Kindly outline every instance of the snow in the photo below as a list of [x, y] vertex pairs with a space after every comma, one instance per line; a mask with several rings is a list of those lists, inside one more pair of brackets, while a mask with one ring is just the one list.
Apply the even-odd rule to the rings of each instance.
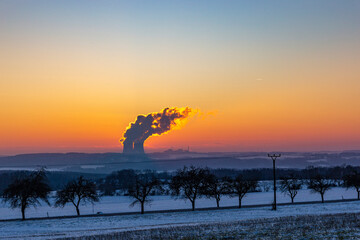
[[[34, 171], [38, 170], [38, 169], [37, 165], [36, 167], [0, 167], [0, 171]], [[67, 168], [65, 167], [61, 167], [57, 168], [51, 167], [50, 168], [46, 168], [46, 171], [55, 172], [60, 172], [65, 170]]]
[[[278, 206], [278, 211], [271, 211], [269, 207], [246, 208], [240, 209], [229, 209], [188, 212], [153, 213], [129, 215], [88, 217], [61, 219], [46, 219], [40, 220], [0, 222], [0, 239], [50, 239], [64, 237], [71, 237], [95, 234], [103, 234], [121, 231], [154, 228], [162, 226], [195, 225], [201, 223], [208, 223], [234, 221], [263, 218], [313, 214], [343, 213], [346, 212], [360, 212], [360, 203], [356, 201], [352, 202], [342, 202], [334, 203]], [[137, 205], [132, 208], [129, 206], [133, 199], [125, 196], [114, 196], [110, 197], [103, 197], [100, 202], [93, 205], [81, 206], [81, 214], [90, 214], [100, 212], [107, 213], [139, 211], [140, 207]], [[170, 196], [151, 196], [152, 201], [151, 204], [146, 206], [144, 210], [154, 210], [187, 209], [191, 208], [190, 202], [183, 199], [175, 199]], [[35, 209], [33, 208], [28, 209], [26, 213], [27, 217], [37, 217], [56, 216], [75, 215], [75, 210], [72, 205], [68, 205], [63, 208], [54, 208], [44, 204]], [[267, 192], [259, 192], [249, 193], [243, 200], [243, 206], [259, 204], [270, 204], [273, 200], [273, 191]], [[326, 192], [325, 196], [325, 200], [347, 199], [354, 199], [357, 195], [356, 190], [337, 187]], [[19, 209], [10, 209], [7, 204], [0, 203], [0, 219], [7, 219], [20, 218], [21, 216]], [[307, 201], [320, 201], [320, 195], [312, 192], [307, 189], [299, 190], [299, 192], [295, 199], [296, 202]], [[203, 198], [197, 200], [196, 206], [200, 208], [211, 207], [215, 207], [216, 203], [214, 199], [210, 199]], [[223, 197], [220, 203], [221, 206], [236, 206], [238, 202], [237, 198]], [[290, 198], [278, 191], [277, 198], [278, 203], [286, 203], [290, 202]], [[51, 198], [51, 203], [55, 200]]]
[[73, 237], [87, 235], [112, 233], [114, 232], [172, 226], [195, 225], [202, 223], [213, 223], [265, 218], [302, 215], [321, 214], [329, 214], [349, 212], [360, 212], [360, 204], [356, 201], [354, 202], [345, 202], [317, 204], [295, 205], [280, 206], [277, 211], [271, 211], [269, 207], [265, 207], [238, 209], [215, 210], [188, 212], [164, 213], [152, 213], [141, 215], [107, 216], [60, 219], [52, 219], [28, 221], [22, 221], [0, 222], [0, 228], [1, 232], [0, 239], [53, 239], [67, 237]]
[[326, 162], [329, 160], [325, 159], [318, 159], [316, 160], [307, 160], [307, 162], [312, 163]]
[[[135, 212], [140, 211], [140, 206], [136, 204], [133, 208], [129, 206], [133, 200], [129, 197], [125, 196], [106, 196], [101, 198], [100, 202], [79, 207], [81, 214], [93, 214], [98, 212], [107, 213], [130, 212]], [[175, 199], [170, 196], [152, 196], [149, 198], [153, 201], [150, 204], [145, 206], [145, 211], [154, 210], [189, 209], [192, 204], [184, 199]], [[42, 203], [42, 205], [35, 208], [30, 208], [26, 210], [26, 216], [28, 217], [67, 216], [76, 214], [75, 209], [72, 205], [68, 204], [63, 208], [55, 208]], [[242, 206], [260, 204], [271, 204], [273, 200], [273, 193], [271, 190], [268, 192], [260, 192], [248, 193], [244, 198], [242, 202]], [[337, 187], [325, 192], [325, 200], [349, 199], [353, 199], [357, 197], [357, 192], [353, 189], [346, 190], [348, 189]], [[19, 209], [10, 209], [8, 204], [0, 202], [0, 219], [8, 219], [21, 218], [21, 214]], [[302, 189], [295, 198], [295, 202], [312, 201], [320, 201], [321, 199], [320, 195], [307, 189]], [[196, 207], [202, 208], [211, 207], [216, 207], [216, 203], [214, 199], [201, 198], [196, 201]], [[220, 206], [238, 206], [238, 199], [224, 196], [220, 202]], [[279, 192], [277, 194], [277, 203], [286, 203], [290, 202], [290, 197]], [[49, 202], [53, 203], [55, 199], [51, 198]]]

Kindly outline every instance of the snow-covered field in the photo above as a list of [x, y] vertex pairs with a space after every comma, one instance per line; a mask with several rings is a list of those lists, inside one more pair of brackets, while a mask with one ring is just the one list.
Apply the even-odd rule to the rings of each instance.
[[[313, 214], [327, 214], [351, 212], [360, 212], [360, 202], [355, 201], [351, 202], [340, 202], [334, 203], [279, 206], [278, 211], [271, 211], [269, 207], [264, 207], [237, 209], [229, 209], [187, 212], [150, 213], [143, 215], [137, 214], [133, 215], [105, 216], [59, 219], [50, 219], [23, 221], [0, 222], [0, 239], [48, 239], [113, 233], [121, 231], [150, 229], [155, 228], [172, 226], [192, 226], [207, 223], [217, 223], [232, 222], [242, 220]], [[112, 197], [103, 197], [100, 202], [93, 205], [82, 206], [81, 211], [82, 214], [90, 214], [100, 212], [107, 213], [139, 211], [139, 206], [129, 207], [132, 200], [128, 197], [122, 196], [116, 196]], [[189, 209], [191, 206], [189, 202], [182, 199], [176, 200], [169, 196], [151, 196], [152, 201], [151, 205], [146, 206], [146, 210]], [[27, 217], [36, 217], [57, 216], [74, 215], [75, 213], [73, 206], [69, 205], [64, 208], [53, 208], [44, 204], [36, 209], [32, 208], [27, 210]], [[273, 199], [273, 191], [261, 192], [249, 193], [243, 200], [243, 205], [270, 204]], [[325, 200], [348, 199], [352, 199], [356, 197], [356, 191], [352, 189], [348, 190], [338, 187], [330, 190], [325, 194]], [[20, 218], [20, 213], [19, 209], [11, 210], [6, 204], [1, 203], [0, 208], [0, 219], [7, 219]], [[313, 201], [320, 201], [320, 195], [312, 193], [306, 189], [300, 191], [295, 199], [296, 202]], [[197, 201], [196, 206], [200, 208], [211, 207], [216, 207], [215, 200], [203, 198]], [[224, 197], [221, 201], [221, 206], [237, 206], [237, 198]], [[290, 198], [282, 193], [278, 193], [278, 203], [286, 203], [290, 202]]]
[[173, 226], [166, 226], [148, 229], [124, 231], [75, 237], [70, 237], [61, 238], [61, 240], [118, 240], [122, 239], [126, 240], [130, 239], [145, 240], [152, 239], [156, 240], [167, 239], [194, 239], [198, 240], [221, 239], [285, 239], [289, 240], [308, 239], [330, 240], [337, 239], [360, 239], [360, 233], [359, 225], [360, 217], [359, 213], [338, 213], [339, 214], [303, 215], [291, 216], [276, 218], [272, 218], [254, 219], [228, 222], [206, 223], [201, 223], [193, 225]]
[[[133, 200], [126, 196], [112, 196], [110, 197], [102, 197], [100, 201], [93, 205], [89, 204], [80, 208], [81, 214], [91, 214], [99, 212], [106, 213], [131, 212], [139, 211], [141, 206], [128, 207]], [[151, 196], [152, 201], [149, 205], [145, 206], [145, 210], [160, 210], [183, 209], [187, 209], [191, 208], [190, 202], [183, 199], [175, 199], [170, 196]], [[61, 216], [76, 215], [73, 205], [68, 205], [63, 208], [56, 208], [43, 204], [35, 209], [31, 208], [27, 209], [26, 214], [27, 217], [34, 217]], [[267, 204], [271, 204], [273, 200], [273, 191], [267, 192], [256, 192], [247, 194], [241, 203], [244, 205]], [[348, 199], [353, 199], [357, 197], [356, 191], [352, 189], [347, 190], [344, 188], [337, 187], [330, 190], [325, 194], [325, 200]], [[0, 202], [0, 219], [8, 219], [21, 218], [21, 214], [19, 209], [10, 209], [7, 204]], [[308, 189], [304, 189], [299, 191], [299, 192], [295, 199], [295, 202], [308, 201], [321, 201], [320, 194], [312, 193]], [[216, 207], [216, 203], [214, 199], [201, 198], [197, 200], [196, 207], [201, 208], [212, 207]], [[231, 198], [223, 196], [219, 206], [236, 206], [238, 202], [237, 198]], [[290, 202], [290, 198], [282, 193], [277, 193], [277, 203], [286, 203]], [[52, 198], [50, 202], [54, 202]]]
[[356, 201], [350, 202], [326, 203], [322, 204], [290, 205], [279, 207], [277, 211], [272, 211], [267, 207], [236, 209], [216, 210], [206, 211], [184, 212], [160, 213], [151, 213], [143, 215], [107, 216], [60, 219], [52, 219], [38, 220], [22, 221], [0, 222], [0, 239], [52, 239], [68, 237], [85, 236], [100, 234], [110, 234], [115, 232], [177, 226], [192, 226], [207, 223], [230, 223], [236, 221], [243, 220], [267, 218], [319, 214], [330, 214], [350, 212], [360, 212], [360, 203]]

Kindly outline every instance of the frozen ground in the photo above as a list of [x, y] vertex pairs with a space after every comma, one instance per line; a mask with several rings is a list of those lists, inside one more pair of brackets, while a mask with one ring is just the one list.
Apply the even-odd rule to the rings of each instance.
[[144, 240], [151, 239], [155, 240], [170, 239], [194, 240], [225, 239], [285, 239], [289, 240], [308, 239], [317, 239], [321, 240], [328, 239], [360, 239], [360, 233], [359, 224], [360, 218], [360, 214], [356, 213], [342, 213], [338, 214], [318, 215], [306, 215], [292, 216], [277, 218], [269, 218], [227, 222], [210, 223], [182, 226], [160, 227], [156, 228], [139, 230], [117, 232], [87, 236], [64, 238], [61, 240], [107, 240], [122, 239], [126, 240], [131, 239]]
[[[129, 197], [123, 196], [114, 196], [112, 197], [102, 197], [100, 202], [93, 205], [82, 206], [80, 210], [82, 214], [91, 214], [99, 212], [106, 213], [129, 212], [139, 211], [141, 206], [137, 205], [131, 208], [129, 206], [132, 201]], [[191, 208], [190, 202], [182, 199], [176, 200], [170, 196], [151, 196], [152, 201], [149, 205], [145, 206], [145, 210], [159, 210], [182, 209], [187, 209]], [[29, 208], [26, 213], [26, 217], [38, 217], [75, 215], [75, 210], [72, 205], [68, 205], [63, 208], [56, 208], [42, 204], [43, 205], [36, 208]], [[263, 192], [249, 193], [243, 200], [243, 205], [266, 204], [271, 204], [273, 200], [273, 191]], [[357, 197], [356, 191], [352, 189], [347, 190], [344, 188], [337, 187], [330, 190], [325, 194], [325, 200], [348, 199], [352, 199]], [[9, 209], [7, 204], [0, 202], [0, 219], [7, 219], [22, 218], [19, 209]], [[320, 195], [312, 193], [307, 189], [302, 189], [295, 198], [295, 202], [306, 201], [317, 201], [321, 200]], [[216, 203], [214, 199], [209, 199], [203, 198], [197, 200], [196, 207], [206, 208], [207, 207], [216, 207]], [[238, 202], [237, 198], [233, 198], [223, 197], [220, 203], [221, 206], [236, 206]], [[278, 203], [285, 203], [290, 202], [290, 198], [282, 193], [277, 193], [277, 199]], [[52, 198], [50, 202], [54, 202]]]
[[0, 222], [0, 239], [51, 239], [102, 234], [112, 234], [124, 231], [151, 229], [162, 227], [187, 226], [195, 226], [200, 224], [221, 223], [229, 223], [242, 220], [246, 220], [267, 218], [304, 215], [321, 214], [350, 213], [356, 213], [360, 212], [360, 202], [355, 201], [353, 202], [347, 202], [316, 204], [296, 205], [280, 206], [277, 211], [272, 211], [267, 207], [236, 209], [187, 212], [165, 213], [151, 213], [143, 215], [108, 216], [60, 219], [33, 220], [23, 221]]

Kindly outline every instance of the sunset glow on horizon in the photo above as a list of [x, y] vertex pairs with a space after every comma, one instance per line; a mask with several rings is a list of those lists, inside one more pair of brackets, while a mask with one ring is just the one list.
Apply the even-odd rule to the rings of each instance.
[[122, 152], [122, 145], [119, 141], [127, 126], [139, 115], [158, 111], [168, 106], [185, 107], [202, 110], [190, 118], [183, 128], [164, 135], [150, 137], [145, 143], [145, 152], [151, 152], [190, 147], [191, 151], [211, 152], [224, 151], [331, 151], [360, 149], [360, 1], [354, 1], [226, 1], [142, 1], [99, 2], [89, 1], [0, 1], [0, 155], [42, 152]]

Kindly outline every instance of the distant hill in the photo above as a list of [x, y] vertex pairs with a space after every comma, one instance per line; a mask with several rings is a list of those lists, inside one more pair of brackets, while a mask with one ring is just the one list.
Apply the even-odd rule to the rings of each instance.
[[[240, 169], [249, 168], [272, 168], [272, 162], [267, 156], [266, 152], [218, 153], [201, 153], [185, 151], [166, 151], [164, 152], [152, 153], [145, 155], [125, 155], [121, 153], [51, 153], [23, 154], [12, 156], [6, 156], [0, 157], [0, 170], [14, 170], [19, 169], [26, 170], [35, 168], [39, 166], [45, 166], [52, 171], [66, 171], [96, 173], [109, 173], [113, 171], [127, 168], [140, 169], [173, 170], [183, 167], [185, 165], [191, 165], [215, 168], [236, 168]], [[288, 152], [282, 153], [282, 157], [277, 160], [276, 165], [281, 168], [304, 168], [308, 166], [328, 166], [349, 165], [360, 166], [360, 151], [356, 151], [332, 152]]]

